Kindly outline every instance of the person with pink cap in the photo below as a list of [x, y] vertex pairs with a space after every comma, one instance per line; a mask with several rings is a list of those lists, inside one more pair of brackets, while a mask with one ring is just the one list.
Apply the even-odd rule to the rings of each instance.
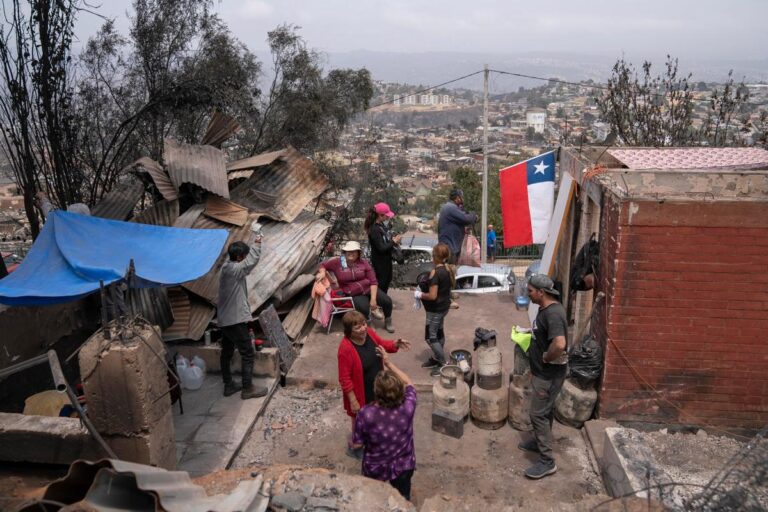
[[[379, 202], [369, 209], [364, 225], [364, 228], [368, 234], [371, 253], [370, 260], [375, 272], [380, 288], [386, 294], [392, 279], [392, 250], [400, 241], [401, 235], [392, 236], [386, 222], [395, 216], [387, 203]], [[385, 319], [385, 329], [389, 332], [394, 332], [391, 317]]]

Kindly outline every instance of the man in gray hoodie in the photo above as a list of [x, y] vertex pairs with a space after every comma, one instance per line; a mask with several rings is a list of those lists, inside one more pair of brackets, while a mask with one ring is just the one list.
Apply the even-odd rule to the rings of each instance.
[[438, 242], [447, 244], [449, 248], [452, 256], [449, 261], [456, 264], [460, 251], [465, 232], [465, 227], [474, 224], [478, 219], [477, 214], [465, 212], [463, 208], [463, 192], [459, 189], [453, 189], [449, 195], [449, 200], [442, 207], [439, 213], [438, 226]]
[[[223, 335], [220, 359], [222, 376], [224, 383], [224, 396], [229, 396], [240, 390], [242, 400], [267, 395], [267, 390], [264, 386], [255, 387], [252, 382], [254, 359], [254, 348], [249, 333], [248, 324], [252, 319], [251, 309], [248, 300], [246, 278], [259, 261], [261, 252], [261, 226], [255, 221], [251, 228], [253, 235], [253, 242], [250, 247], [242, 241], [233, 242], [228, 248], [229, 260], [225, 262], [221, 269], [217, 311], [218, 323]], [[242, 385], [233, 380], [230, 367], [235, 347], [241, 355]]]

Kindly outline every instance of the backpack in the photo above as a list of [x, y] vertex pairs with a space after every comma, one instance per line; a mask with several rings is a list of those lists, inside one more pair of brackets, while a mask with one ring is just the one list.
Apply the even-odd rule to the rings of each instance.
[[590, 274], [594, 274], [599, 266], [599, 242], [595, 240], [596, 234], [592, 233], [589, 241], [583, 245], [577, 254], [571, 269], [570, 276], [570, 288], [575, 291], [584, 291], [592, 288], [584, 282], [584, 278]]

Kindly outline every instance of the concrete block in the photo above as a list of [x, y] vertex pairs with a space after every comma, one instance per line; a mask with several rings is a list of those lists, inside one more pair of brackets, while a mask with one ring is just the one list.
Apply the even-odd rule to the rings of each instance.
[[[198, 356], [203, 359], [206, 365], [206, 372], [212, 372], [217, 373], [221, 372], [220, 357], [221, 348], [219, 344], [207, 345], [176, 345], [168, 348], [172, 352], [176, 352], [191, 360], [193, 357]], [[255, 353], [253, 375], [259, 377], [264, 377], [279, 378], [279, 350], [275, 347], [267, 347]], [[236, 350], [231, 363], [232, 372], [236, 373], [241, 371], [240, 354]]]
[[464, 432], [464, 418], [460, 416], [447, 411], [438, 411], [440, 410], [432, 412], [432, 430], [458, 439], [462, 437]]
[[98, 332], [85, 343], [79, 354], [79, 360], [84, 390], [88, 406], [88, 414], [98, 431], [103, 435], [129, 436], [154, 430], [155, 424], [169, 412], [171, 405], [168, 391], [167, 368], [164, 362], [165, 346], [152, 329], [142, 328], [136, 337], [124, 342], [118, 339], [109, 342], [104, 339], [102, 330]]
[[299, 512], [303, 508], [305, 503], [307, 500], [300, 492], [288, 492], [276, 495], [271, 499], [270, 504], [271, 508], [276, 508], [280, 510], [284, 510], [288, 512]]
[[637, 432], [631, 429], [617, 428], [606, 428], [601, 470], [605, 486], [611, 496], [615, 497], [633, 495], [642, 498], [647, 498], [649, 491], [653, 499], [661, 499], [659, 490], [647, 490], [651, 487], [672, 483], [668, 475], [658, 466], [650, 448], [641, 437], [632, 434]]
[[123, 460], [160, 467], [165, 469], [172, 470], [176, 468], [176, 452], [175, 433], [172, 414], [169, 410], [164, 417], [159, 420], [151, 431], [128, 436], [122, 435], [112, 435], [104, 436], [105, 440], [110, 446], [118, 457]]
[[615, 428], [619, 427], [619, 424], [612, 420], [588, 420], [584, 425], [588, 440], [599, 467], [602, 468], [603, 451], [606, 438], [605, 431], [608, 428]]
[[28, 416], [20, 414], [0, 413], [0, 460], [11, 462], [25, 462], [67, 465], [80, 458], [93, 460], [107, 456], [81, 424], [79, 419], [71, 418], [36, 416]]

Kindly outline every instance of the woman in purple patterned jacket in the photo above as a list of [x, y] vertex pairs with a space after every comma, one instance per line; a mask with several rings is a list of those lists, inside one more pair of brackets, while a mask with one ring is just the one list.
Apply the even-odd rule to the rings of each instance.
[[376, 401], [363, 407], [357, 414], [353, 436], [353, 448], [364, 447], [362, 470], [364, 476], [388, 482], [399, 491], [402, 496], [411, 500], [411, 480], [416, 466], [415, 457], [413, 424], [417, 402], [416, 393], [410, 378], [390, 361], [387, 353], [382, 347], [376, 347], [385, 369], [377, 375], [374, 386]]

